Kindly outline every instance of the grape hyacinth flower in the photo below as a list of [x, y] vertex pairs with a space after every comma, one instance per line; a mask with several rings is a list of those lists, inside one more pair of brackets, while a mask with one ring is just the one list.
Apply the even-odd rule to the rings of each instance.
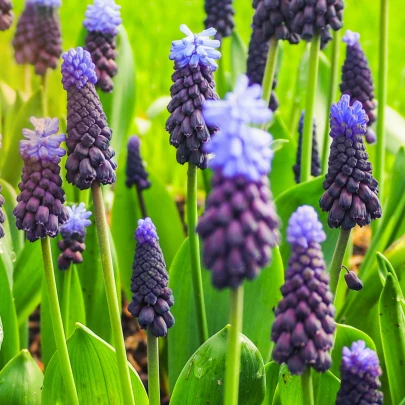
[[65, 139], [65, 134], [57, 134], [59, 127], [59, 122], [57, 118], [37, 118], [31, 117], [30, 122], [34, 125], [34, 130], [28, 129], [23, 129], [23, 134], [26, 140], [20, 141], [20, 153], [24, 161], [21, 180], [18, 186], [20, 193], [17, 198], [18, 204], [13, 212], [16, 219], [17, 228], [26, 232], [27, 239], [32, 242], [45, 236], [56, 237], [59, 231], [59, 227], [67, 221], [69, 214], [64, 204], [65, 200], [65, 193], [61, 187], [62, 183], [59, 162], [66, 152], [60, 145]]
[[370, 127], [376, 120], [375, 110], [376, 106], [374, 99], [374, 87], [372, 75], [367, 58], [359, 42], [360, 34], [347, 30], [343, 38], [343, 42], [347, 43], [346, 54], [346, 58], [342, 70], [342, 82], [340, 88], [342, 94], [348, 94], [351, 99], [351, 104], [355, 101], [360, 101], [369, 118], [368, 127], [366, 134], [366, 141], [373, 144], [376, 140], [376, 136], [374, 132]]
[[58, 247], [62, 252], [58, 258], [58, 266], [60, 270], [67, 270], [71, 264], [79, 264], [83, 262], [82, 254], [86, 247], [84, 243], [86, 234], [86, 228], [92, 224], [89, 218], [92, 214], [90, 211], [86, 211], [85, 204], [81, 202], [78, 206], [76, 205], [67, 208], [69, 215], [68, 221], [60, 227], [60, 231], [62, 238], [62, 240], [58, 242]]
[[[309, 42], [317, 31], [324, 37], [323, 43], [327, 42], [325, 38], [330, 37], [329, 28], [330, 28], [336, 31], [342, 28], [343, 10], [344, 7], [343, 0], [291, 0], [290, 9], [290, 17], [292, 22], [291, 26], [291, 30], [305, 40]], [[323, 33], [324, 29], [328, 32]]]
[[172, 99], [167, 108], [171, 114], [166, 123], [166, 129], [170, 134], [170, 142], [177, 150], [176, 157], [179, 164], [190, 162], [201, 169], [207, 168], [207, 154], [203, 150], [203, 144], [209, 141], [211, 137], [219, 128], [205, 124], [202, 112], [202, 107], [206, 100], [215, 100], [220, 99], [215, 91], [215, 84], [213, 73], [217, 67], [216, 61], [222, 56], [216, 49], [220, 46], [220, 41], [209, 38], [216, 34], [216, 30], [211, 28], [198, 34], [193, 34], [187, 26], [183, 24], [179, 28], [186, 36], [186, 38], [172, 42], [170, 59], [175, 61], [174, 67], [175, 71], [172, 77], [173, 84], [170, 90]]
[[114, 89], [112, 79], [117, 73], [117, 66], [115, 60], [117, 56], [116, 47], [116, 37], [118, 33], [118, 27], [122, 22], [119, 9], [122, 8], [116, 4], [114, 0], [94, 0], [94, 4], [88, 6], [85, 14], [86, 18], [83, 24], [88, 32], [86, 38], [86, 50], [90, 52], [93, 61], [95, 65], [95, 69], [97, 77], [97, 84], [103, 92], [110, 92]]
[[328, 169], [323, 186], [326, 191], [320, 199], [320, 206], [323, 211], [329, 212], [328, 224], [332, 229], [341, 227], [347, 231], [356, 225], [363, 226], [370, 224], [371, 220], [380, 218], [382, 214], [381, 207], [378, 197], [378, 183], [372, 175], [372, 164], [368, 161], [368, 157], [362, 137], [367, 131], [368, 117], [359, 101], [355, 101], [351, 107], [349, 95], [343, 95], [338, 103], [332, 105], [330, 116], [330, 135], [333, 139], [330, 149], [330, 154], [328, 164]]
[[90, 188], [94, 180], [103, 184], [113, 184], [116, 178], [115, 172], [116, 164], [112, 159], [115, 153], [110, 144], [112, 132], [108, 125], [106, 116], [94, 86], [97, 80], [94, 64], [91, 59], [90, 53], [79, 47], [70, 50], [62, 55], [63, 62], [61, 70], [63, 87], [67, 92], [68, 103], [67, 126], [67, 138], [68, 158], [66, 164], [67, 180], [82, 190]]
[[[297, 152], [296, 157], [296, 163], [293, 167], [295, 177], [295, 181], [297, 184], [300, 183], [301, 167], [302, 142], [304, 122], [305, 112], [303, 111], [300, 118], [298, 130], [299, 135]], [[316, 132], [316, 123], [314, 117], [313, 121], [312, 144], [312, 160], [311, 175], [315, 177], [319, 176], [321, 173], [321, 164], [319, 156]]]
[[225, 37], [231, 36], [234, 28], [234, 21], [233, 17], [235, 13], [233, 6], [233, 0], [205, 0], [204, 8], [207, 16], [204, 22], [206, 29], [212, 27], [216, 29], [215, 39], [220, 41]]
[[25, 2], [25, 7], [17, 23], [16, 31], [12, 43], [15, 55], [15, 59], [18, 64], [30, 64], [34, 65], [37, 56], [36, 47], [35, 21], [36, 17], [36, 8], [31, 0]]
[[14, 17], [14, 15], [12, 11], [13, 6], [10, 0], [0, 0], [0, 31], [4, 31], [10, 28], [12, 24]]
[[129, 312], [135, 317], [137, 317], [141, 328], [150, 330], [155, 337], [167, 336], [167, 330], [174, 325], [174, 318], [170, 311], [170, 307], [174, 304], [174, 300], [171, 289], [168, 286], [168, 275], [165, 262], [162, 251], [159, 244], [159, 238], [156, 231], [156, 228], [149, 217], [138, 220], [138, 226], [135, 233], [135, 238], [137, 242], [133, 266], [133, 271], [131, 287], [133, 294], [132, 300], [128, 307]]
[[205, 212], [200, 219], [197, 229], [204, 243], [203, 258], [204, 264], [212, 273], [212, 280], [215, 287], [220, 289], [226, 287], [236, 289], [246, 278], [251, 280], [258, 276], [261, 269], [271, 261], [271, 249], [279, 242], [278, 219], [269, 186], [268, 174], [270, 170], [270, 162], [273, 155], [270, 145], [272, 138], [268, 133], [257, 128], [248, 127], [247, 123], [262, 124], [270, 120], [271, 112], [261, 98], [261, 87], [257, 85], [248, 86], [248, 77], [241, 75], [233, 93], [229, 93], [223, 101], [208, 101], [203, 109], [204, 117], [207, 123], [221, 127], [221, 131], [217, 135], [205, 148], [207, 152], [215, 154], [210, 164], [215, 173], [212, 180], [213, 189], [207, 200]]
[[140, 154], [140, 146], [141, 142], [138, 136], [134, 135], [129, 138], [127, 146], [127, 155], [126, 178], [126, 186], [129, 188], [135, 185], [139, 190], [143, 190], [148, 188], [152, 185], [148, 178], [148, 174], [145, 168], [145, 166]]
[[336, 405], [383, 405], [383, 394], [381, 391], [381, 383], [379, 379], [382, 373], [377, 353], [371, 349], [367, 348], [364, 341], [353, 342], [350, 348], [344, 346], [342, 361], [340, 369], [341, 375], [341, 385], [337, 396]]
[[279, 303], [275, 312], [276, 318], [272, 328], [271, 338], [275, 345], [273, 352], [273, 359], [279, 363], [286, 363], [291, 373], [301, 375], [308, 367], [312, 367], [319, 372], [325, 372], [330, 368], [331, 362], [330, 351], [333, 345], [333, 336], [336, 327], [334, 319], [335, 311], [333, 304], [333, 296], [329, 287], [329, 279], [320, 243], [326, 240], [326, 236], [314, 208], [310, 206], [300, 206], [290, 218], [287, 230], [287, 239], [291, 246], [291, 253], [286, 274], [286, 280], [281, 289], [283, 298]]

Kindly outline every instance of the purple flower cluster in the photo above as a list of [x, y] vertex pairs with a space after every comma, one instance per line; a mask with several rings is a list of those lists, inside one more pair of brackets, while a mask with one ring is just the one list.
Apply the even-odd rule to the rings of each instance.
[[207, 16], [204, 22], [206, 28], [214, 27], [217, 31], [214, 39], [221, 40], [225, 37], [231, 36], [233, 31], [234, 25], [234, 21], [233, 17], [235, 13], [232, 3], [233, 0], [205, 0], [204, 8]]
[[13, 6], [10, 0], [0, 0], [0, 31], [4, 31], [10, 28], [13, 22], [14, 17], [14, 13], [12, 11]]
[[83, 23], [84, 27], [90, 32], [99, 32], [105, 34], [110, 34], [117, 35], [118, 31], [118, 27], [122, 22], [120, 11], [121, 6], [117, 5], [114, 0], [94, 0], [94, 4], [88, 6], [85, 15], [85, 19]]
[[130, 137], [127, 146], [126, 183], [127, 187], [136, 186], [138, 190], [143, 190], [148, 188], [152, 185], [148, 178], [148, 174], [145, 168], [145, 166], [140, 154], [140, 139], [135, 135]]
[[5, 235], [4, 229], [3, 226], [4, 223], [6, 218], [3, 208], [5, 201], [4, 197], [1, 193], [2, 191], [2, 187], [0, 184], [0, 239], [4, 237]]

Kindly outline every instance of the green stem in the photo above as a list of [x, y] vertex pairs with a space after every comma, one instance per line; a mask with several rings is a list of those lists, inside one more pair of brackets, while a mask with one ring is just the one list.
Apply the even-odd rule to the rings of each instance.
[[329, 272], [330, 278], [330, 285], [331, 291], [335, 296], [339, 280], [340, 273], [345, 253], [350, 236], [351, 230], [346, 230], [341, 228], [338, 239], [332, 259], [330, 266]]
[[137, 187], [136, 188], [138, 201], [142, 217], [142, 218], [146, 218], [148, 216], [145, 202], [143, 194], [143, 191]]
[[321, 160], [322, 168], [322, 173], [326, 173], [328, 168], [328, 160], [330, 140], [329, 131], [329, 118], [330, 110], [331, 106], [336, 99], [338, 78], [339, 76], [339, 64], [340, 42], [340, 31], [333, 31], [332, 51], [331, 70], [329, 91], [327, 104], [325, 128], [324, 133], [323, 143], [322, 162]]
[[147, 351], [148, 379], [148, 383], [149, 405], [160, 405], [160, 391], [159, 368], [159, 359], [158, 338], [154, 336], [152, 332], [149, 329], [147, 332]]
[[196, 230], [198, 217], [197, 208], [197, 167], [193, 164], [189, 162], [188, 169], [187, 198], [187, 213], [188, 235], [191, 265], [191, 272], [193, 287], [198, 326], [200, 345], [208, 339], [208, 330], [205, 306], [202, 282], [200, 259], [199, 239]]
[[43, 88], [43, 106], [44, 116], [47, 117], [48, 113], [48, 81], [49, 83], [48, 76], [48, 70], [41, 79], [41, 84]]
[[75, 405], [79, 404], [75, 383], [69, 358], [60, 310], [60, 309], [52, 259], [50, 241], [48, 236], [41, 240], [42, 251], [45, 275], [49, 305], [53, 329], [56, 346], [59, 359], [60, 368], [63, 376], [66, 393], [70, 404]]
[[240, 370], [241, 344], [241, 340], [240, 335], [242, 330], [243, 312], [243, 285], [238, 288], [230, 291], [230, 327], [228, 341], [228, 345], [225, 376], [225, 390], [224, 405], [237, 405], [238, 401]]
[[70, 297], [71, 283], [73, 267], [71, 265], [68, 269], [63, 272], [64, 276], [63, 277], [63, 287], [62, 302], [62, 306], [61, 310], [62, 312], [62, 316], [65, 333], [68, 339], [70, 337], [69, 324], [70, 324], [69, 319], [70, 313]]
[[301, 175], [300, 182], [302, 183], [307, 181], [311, 178], [312, 155], [312, 142], [313, 122], [315, 98], [317, 82], [319, 61], [320, 45], [320, 36], [319, 32], [316, 32], [313, 37], [311, 42], [310, 57], [310, 61], [308, 77], [304, 123], [302, 148], [301, 165]]
[[387, 102], [387, 87], [388, 65], [388, 8], [389, 0], [381, 0], [380, 21], [380, 33], [379, 56], [379, 81], [378, 95], [377, 134], [376, 155], [375, 176], [379, 184], [379, 194], [383, 197], [384, 181], [385, 153], [386, 142], [385, 129], [385, 109]]
[[270, 44], [268, 53], [267, 58], [265, 70], [262, 85], [262, 97], [266, 102], [269, 106], [271, 95], [272, 89], [276, 68], [277, 62], [278, 48], [279, 48], [278, 44], [278, 40], [273, 36], [270, 40]]
[[308, 367], [307, 368], [301, 377], [302, 392], [303, 398], [303, 404], [308, 405], [314, 405], [314, 397], [312, 379], [311, 373], [311, 369], [312, 368]]
[[125, 404], [135, 405], [130, 377], [124, 340], [123, 336], [116, 284], [115, 282], [108, 226], [106, 219], [105, 211], [102, 193], [100, 184], [94, 181], [91, 188], [94, 206], [94, 213], [103, 270], [104, 281], [113, 337], [116, 354], [121, 387], [124, 403]]
[[32, 74], [31, 76], [31, 69], [32, 69], [31, 65], [27, 64], [24, 64], [24, 84], [25, 92], [29, 94], [33, 93], [32, 92], [31, 81]]

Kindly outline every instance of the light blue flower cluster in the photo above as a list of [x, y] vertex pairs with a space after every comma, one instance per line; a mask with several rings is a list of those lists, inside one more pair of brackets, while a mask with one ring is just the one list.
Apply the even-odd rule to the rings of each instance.
[[61, 69], [62, 75], [62, 81], [64, 89], [67, 90], [72, 86], [76, 86], [77, 90], [83, 88], [87, 82], [94, 84], [97, 82], [97, 78], [95, 70], [95, 66], [92, 60], [89, 52], [78, 46], [76, 49], [73, 48], [63, 54], [62, 57], [63, 61]]
[[248, 126], [248, 124], [262, 124], [268, 122], [272, 115], [265, 102], [261, 98], [261, 87], [257, 85], [249, 86], [247, 76], [241, 75], [238, 80], [233, 93], [228, 93], [225, 99], [216, 101], [207, 100], [203, 107], [203, 115], [207, 124], [220, 127], [220, 131], [205, 146], [205, 150], [214, 155], [209, 165], [215, 170], [220, 170], [223, 176], [228, 177], [243, 176], [249, 180], [256, 181], [269, 172], [271, 160], [274, 154], [270, 147], [272, 138], [266, 131]]
[[23, 129], [22, 133], [27, 140], [20, 140], [20, 153], [24, 160], [30, 159], [32, 161], [36, 161], [40, 160], [47, 161], [51, 161], [57, 164], [66, 153], [66, 152], [60, 145], [66, 138], [65, 134], [56, 134], [59, 129], [59, 120], [56, 118], [39, 118], [31, 117], [30, 121], [34, 127], [34, 130], [30, 129]]
[[66, 207], [69, 214], [69, 218], [67, 222], [60, 228], [61, 234], [62, 232], [63, 237], [70, 236], [76, 233], [83, 237], [85, 236], [86, 228], [91, 225], [91, 221], [88, 218], [92, 215], [92, 211], [86, 211], [85, 205], [82, 201], [78, 206], [75, 204], [71, 207]]
[[120, 11], [121, 6], [117, 5], [114, 0], [94, 0], [94, 5], [88, 5], [87, 10], [85, 14], [86, 19], [85, 19], [83, 24], [88, 31], [92, 32], [96, 31], [105, 34], [111, 34], [115, 35], [119, 32], [117, 28], [122, 22]]
[[308, 205], [304, 205], [299, 207], [290, 217], [287, 230], [287, 241], [293, 245], [299, 245], [305, 248], [308, 248], [311, 242], [320, 243], [326, 240], [326, 235], [323, 230], [322, 223], [319, 221], [318, 216], [314, 208]]
[[343, 42], [350, 46], [354, 46], [355, 44], [359, 43], [360, 35], [360, 34], [356, 32], [352, 32], [351, 30], [346, 30], [345, 34], [342, 39]]
[[360, 340], [352, 343], [351, 348], [345, 347], [343, 348], [342, 367], [354, 374], [361, 377], [365, 374], [369, 374], [374, 377], [380, 376], [382, 374], [380, 366], [378, 357], [375, 351], [367, 347], [364, 341]]
[[61, 0], [29, 0], [30, 3], [38, 6], [49, 7], [60, 7], [61, 5]]
[[152, 244], [156, 242], [159, 238], [157, 234], [156, 228], [151, 219], [152, 218], [146, 217], [147, 218], [138, 220], [138, 226], [135, 233], [135, 238], [137, 242], [143, 245], [143, 244], [147, 243]]
[[367, 123], [369, 119], [360, 101], [355, 101], [351, 107], [350, 104], [350, 96], [345, 94], [341, 98], [339, 102], [332, 105], [330, 115], [330, 136], [333, 138], [343, 135], [354, 140], [357, 135], [364, 135], [367, 131]]
[[215, 28], [210, 28], [201, 32], [202, 33], [194, 34], [185, 24], [181, 24], [180, 29], [187, 37], [183, 39], [173, 41], [169, 56], [170, 60], [174, 60], [177, 68], [183, 68], [188, 65], [194, 67], [200, 64], [211, 68], [212, 72], [216, 70], [218, 66], [215, 61], [221, 58], [221, 53], [214, 48], [220, 48], [220, 41], [210, 39], [210, 36], [214, 36], [216, 32]]

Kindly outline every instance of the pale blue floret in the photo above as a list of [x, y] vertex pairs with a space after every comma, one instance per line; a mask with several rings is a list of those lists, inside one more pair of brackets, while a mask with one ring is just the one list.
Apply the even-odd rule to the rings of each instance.
[[290, 217], [287, 230], [287, 241], [293, 245], [299, 245], [305, 248], [308, 248], [311, 242], [320, 243], [326, 240], [326, 236], [323, 230], [322, 223], [319, 221], [318, 216], [315, 210], [312, 206], [305, 205], [299, 207]]
[[360, 340], [352, 343], [351, 348], [345, 347], [343, 349], [342, 365], [349, 371], [353, 374], [362, 377], [366, 374], [369, 374], [374, 377], [378, 377], [382, 374], [380, 366], [378, 357], [375, 351], [367, 347], [364, 341]]
[[88, 31], [92, 32], [96, 31], [100, 32], [104, 34], [111, 34], [115, 35], [119, 32], [117, 28], [122, 22], [120, 11], [121, 6], [117, 5], [114, 0], [94, 0], [94, 4], [88, 5], [87, 10], [85, 14], [86, 19], [85, 19], [83, 24]]
[[152, 218], [146, 217], [147, 218], [138, 220], [138, 226], [135, 233], [135, 238], [137, 242], [143, 245], [143, 244], [147, 243], [152, 244], [158, 240], [159, 240], [159, 238], [157, 234], [156, 228], [151, 219]]
[[174, 60], [176, 64], [176, 68], [183, 68], [188, 65], [195, 67], [199, 64], [210, 67], [212, 71], [216, 70], [218, 66], [215, 61], [220, 59], [221, 53], [214, 48], [220, 48], [220, 41], [210, 39], [210, 36], [214, 36], [216, 32], [215, 28], [210, 28], [201, 32], [202, 33], [195, 34], [184, 24], [182, 24], [179, 29], [187, 36], [181, 40], [177, 40], [173, 41], [169, 56], [170, 60]]
[[90, 226], [91, 222], [88, 218], [92, 215], [92, 211], [86, 211], [85, 204], [81, 202], [78, 206], [75, 204], [71, 207], [66, 207], [69, 215], [68, 221], [61, 227], [61, 231], [64, 237], [70, 236], [76, 233], [84, 237], [86, 227]]
[[61, 5], [61, 0], [29, 0], [30, 3], [33, 4], [40, 6], [47, 7], [60, 7]]
[[95, 66], [92, 60], [89, 52], [80, 47], [73, 48], [66, 52], [62, 56], [63, 62], [61, 67], [62, 77], [62, 81], [64, 89], [67, 90], [72, 86], [76, 86], [77, 90], [83, 88], [87, 82], [94, 84], [97, 82], [97, 78], [95, 70]]
[[352, 32], [351, 30], [346, 30], [345, 34], [342, 39], [342, 41], [346, 43], [347, 45], [352, 46], [356, 45], [358, 42], [359, 44], [360, 34], [356, 32]]
[[34, 130], [30, 129], [23, 129], [22, 133], [27, 140], [20, 140], [20, 153], [23, 159], [30, 159], [33, 161], [45, 160], [46, 161], [51, 161], [55, 163], [59, 163], [61, 159], [67, 152], [59, 146], [66, 138], [65, 134], [56, 134], [59, 129], [59, 120], [56, 118], [39, 118], [31, 117], [30, 121], [34, 127]]

